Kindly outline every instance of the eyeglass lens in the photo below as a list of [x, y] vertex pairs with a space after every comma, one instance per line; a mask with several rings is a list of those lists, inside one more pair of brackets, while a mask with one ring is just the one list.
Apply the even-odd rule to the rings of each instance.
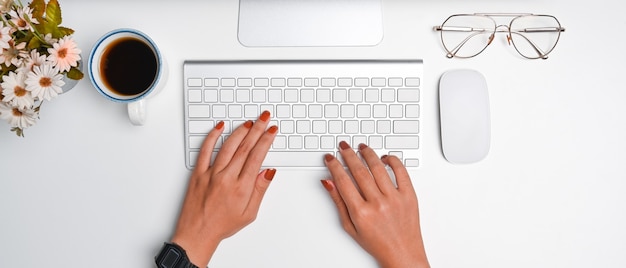
[[529, 58], [546, 58], [549, 53], [553, 50], [557, 43], [560, 35], [560, 26], [558, 21], [553, 16], [521, 16], [512, 20], [510, 26], [510, 30], [512, 42], [517, 51], [523, 56]]

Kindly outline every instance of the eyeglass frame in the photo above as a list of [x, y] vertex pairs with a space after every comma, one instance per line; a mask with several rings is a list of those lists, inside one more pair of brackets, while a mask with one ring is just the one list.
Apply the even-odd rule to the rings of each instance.
[[[492, 42], [496, 33], [504, 32], [508, 32], [507, 41], [510, 46], [512, 43], [516, 51], [525, 58], [530, 59], [547, 59], [549, 55], [559, 42], [561, 32], [565, 32], [565, 28], [561, 26], [559, 20], [555, 17], [551, 15], [527, 13], [475, 13], [471, 14], [455, 14], [450, 16], [439, 26], [434, 26], [432, 30], [441, 32], [440, 37], [443, 46], [446, 50], [447, 53], [446, 57], [451, 58], [455, 57], [460, 58], [472, 58], [483, 52]], [[475, 35], [470, 35], [451, 51], [446, 47], [443, 36], [443, 32], [446, 31], [444, 26], [447, 21], [454, 17], [458, 17], [459, 16], [478, 16], [488, 18], [494, 23], [494, 28], [490, 35], [488, 43], [478, 52], [471, 56], [458, 56], [452, 51], [457, 51]], [[549, 17], [554, 19], [558, 25], [558, 27], [547, 27], [535, 29], [523, 29], [523, 32], [557, 32], [558, 34], [556, 41], [550, 50], [544, 53], [540, 48], [519, 31], [512, 32], [511, 26], [514, 21], [519, 18], [528, 16], [543, 17]], [[540, 55], [537, 57], [529, 57], [520, 52], [512, 38], [513, 33], [522, 37], [532, 45], [533, 49]], [[497, 23], [493, 17], [513, 17], [507, 25]], [[472, 32], [478, 30], [482, 32], [488, 31], [490, 29], [483, 29], [468, 27], [466, 27], [471, 29], [465, 30], [461, 29], [456, 31], [467, 31]], [[500, 29], [503, 27], [507, 29]]]

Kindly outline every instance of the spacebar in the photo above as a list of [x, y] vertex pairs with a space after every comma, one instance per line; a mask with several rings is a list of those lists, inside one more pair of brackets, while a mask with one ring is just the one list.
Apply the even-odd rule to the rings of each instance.
[[263, 167], [324, 167], [324, 157], [326, 154], [330, 154], [334, 155], [334, 152], [330, 151], [269, 151], [263, 163]]

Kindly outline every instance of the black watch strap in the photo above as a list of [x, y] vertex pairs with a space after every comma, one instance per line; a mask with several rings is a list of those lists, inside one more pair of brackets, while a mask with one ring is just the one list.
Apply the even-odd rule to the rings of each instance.
[[178, 245], [174, 243], [168, 243], [166, 242], [160, 252], [155, 258], [155, 261], [158, 268], [199, 268], [192, 263], [191, 263], [184, 249]]

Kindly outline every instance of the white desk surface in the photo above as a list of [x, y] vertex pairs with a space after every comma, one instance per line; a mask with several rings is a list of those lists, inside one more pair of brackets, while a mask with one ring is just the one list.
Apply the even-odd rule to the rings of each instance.
[[[188, 59], [422, 58], [425, 62], [423, 94], [423, 166], [411, 174], [420, 200], [423, 234], [432, 267], [626, 267], [626, 109], [624, 33], [626, 22], [619, 0], [581, 1], [488, 1], [384, 1], [385, 38], [379, 46], [350, 48], [245, 48], [236, 41], [238, 1], [131, 1], [61, 0], [65, 26], [74, 28], [85, 58], [98, 37], [110, 30], [123, 27], [137, 28], [152, 36], [167, 57], [171, 70], [167, 87], [149, 103], [149, 119], [144, 127], [131, 126], [125, 114], [125, 107], [102, 98], [86, 78], [70, 92], [42, 106], [41, 121], [26, 131], [26, 138], [17, 138], [4, 122], [0, 126], [0, 267], [153, 267], [153, 257], [172, 233], [190, 172], [185, 168], [183, 151], [182, 62]], [[256, 221], [238, 234], [222, 243], [209, 266], [214, 267], [375, 267], [375, 263], [340, 229], [336, 212], [319, 181], [327, 173], [320, 169], [305, 177], [295, 177], [297, 171], [279, 170], [266, 196]], [[432, 28], [452, 14], [471, 12], [529, 12], [555, 15], [567, 29], [549, 60], [521, 60], [502, 34], [483, 54], [470, 60], [447, 59]], [[444, 71], [457, 68], [474, 68], [486, 76], [490, 91], [492, 118], [492, 148], [487, 158], [478, 164], [459, 166], [450, 164], [442, 157], [438, 126], [438, 79]]]

